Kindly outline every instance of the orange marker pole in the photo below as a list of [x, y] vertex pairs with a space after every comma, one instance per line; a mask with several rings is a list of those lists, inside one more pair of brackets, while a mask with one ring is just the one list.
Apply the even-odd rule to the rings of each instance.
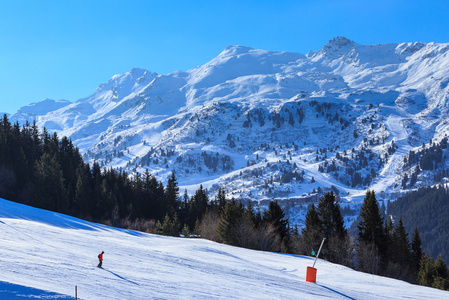
[[318, 252], [316, 256], [316, 258], [312, 267], [307, 267], [306, 278], [306, 282], [309, 282], [316, 283], [316, 279], [317, 269], [315, 268], [314, 267], [319, 255], [323, 245], [326, 238], [323, 238], [323, 239]]

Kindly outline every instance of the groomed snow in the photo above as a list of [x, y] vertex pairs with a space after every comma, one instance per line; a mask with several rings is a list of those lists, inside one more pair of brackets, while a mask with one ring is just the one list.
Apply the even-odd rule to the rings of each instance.
[[[319, 260], [316, 266], [318, 270], [317, 283], [305, 283], [306, 267], [313, 265], [313, 258], [301, 256], [256, 251], [224, 245], [201, 239], [191, 239], [167, 237], [113, 228], [46, 211], [33, 208], [0, 199], [0, 228], [1, 232], [0, 247], [0, 299], [38, 298], [55, 299], [74, 297], [76, 285], [79, 299], [278, 299], [449, 299], [449, 293], [396, 280], [357, 272], [345, 267]], [[104, 269], [97, 268], [97, 254], [104, 250]]]

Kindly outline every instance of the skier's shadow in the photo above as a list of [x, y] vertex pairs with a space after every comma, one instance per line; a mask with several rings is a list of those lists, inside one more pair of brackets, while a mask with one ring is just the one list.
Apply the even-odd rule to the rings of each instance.
[[135, 285], [139, 285], [138, 283], [134, 282], [123, 277], [109, 270], [103, 268], [101, 268], [105, 271], [110, 273], [120, 279], [126, 281]]

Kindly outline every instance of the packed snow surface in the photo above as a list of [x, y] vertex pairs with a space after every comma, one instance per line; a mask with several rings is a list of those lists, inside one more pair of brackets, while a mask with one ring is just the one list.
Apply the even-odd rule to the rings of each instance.
[[[318, 270], [317, 283], [307, 283], [305, 279], [307, 266], [313, 265], [314, 258], [310, 257], [256, 251], [224, 245], [201, 239], [176, 238], [119, 229], [92, 223], [56, 213], [45, 211], [0, 199], [0, 250], [0, 299], [21, 299], [26, 298], [49, 299], [74, 298], [76, 285], [79, 299], [278, 299], [449, 299], [449, 293], [435, 289], [409, 284], [405, 282], [358, 272], [342, 266], [319, 260], [315, 266]], [[105, 250], [103, 269], [97, 268], [97, 254]]]

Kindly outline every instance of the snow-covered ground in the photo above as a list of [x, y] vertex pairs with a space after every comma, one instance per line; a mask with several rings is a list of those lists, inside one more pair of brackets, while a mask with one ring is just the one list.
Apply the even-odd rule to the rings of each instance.
[[[37, 209], [0, 199], [0, 299], [21, 299], [26, 298], [49, 299], [74, 298], [76, 285], [79, 299], [315, 299], [449, 299], [449, 293], [400, 281], [358, 272], [342, 266], [319, 260], [316, 265], [318, 271], [316, 284], [305, 282], [306, 268], [312, 265], [314, 259], [310, 257], [256, 251], [224, 245], [201, 239], [191, 239], [167, 237], [113, 228], [42, 210]], [[104, 269], [97, 268], [97, 254], [104, 250]]]

